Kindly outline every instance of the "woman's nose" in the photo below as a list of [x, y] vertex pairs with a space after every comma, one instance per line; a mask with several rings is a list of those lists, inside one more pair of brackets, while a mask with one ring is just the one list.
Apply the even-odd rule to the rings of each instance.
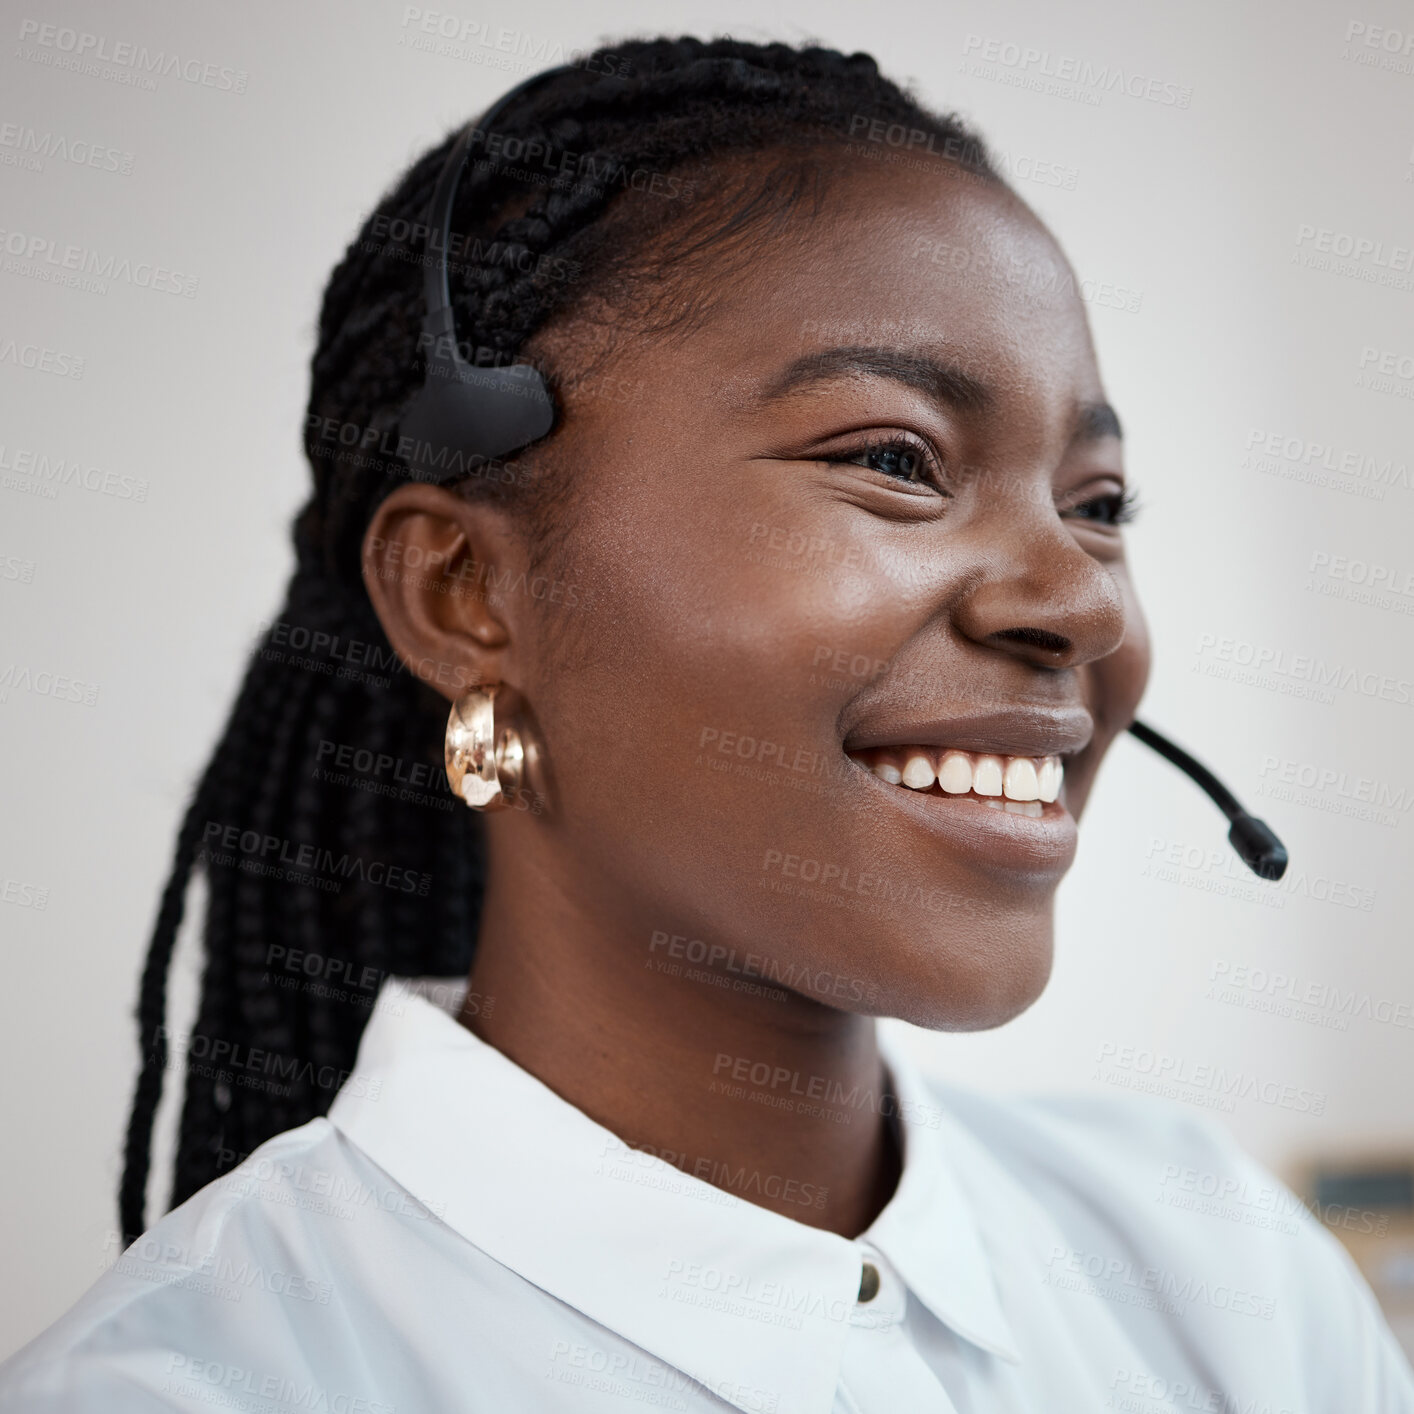
[[1037, 668], [1072, 668], [1106, 656], [1118, 647], [1125, 633], [1125, 608], [1121, 590], [1109, 568], [1079, 544], [1067, 524], [1050, 507], [1033, 506], [1021, 511], [1012, 506], [1006, 514], [988, 515], [968, 529], [978, 536], [976, 564], [952, 610], [957, 630], [978, 643], [1007, 652]]

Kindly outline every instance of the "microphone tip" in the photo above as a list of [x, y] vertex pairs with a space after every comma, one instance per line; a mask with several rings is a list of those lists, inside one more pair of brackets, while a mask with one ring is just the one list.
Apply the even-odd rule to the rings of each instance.
[[1233, 817], [1228, 836], [1229, 841], [1239, 856], [1259, 877], [1271, 881], [1279, 880], [1284, 875], [1288, 861], [1287, 850], [1281, 841], [1264, 821], [1244, 812]]

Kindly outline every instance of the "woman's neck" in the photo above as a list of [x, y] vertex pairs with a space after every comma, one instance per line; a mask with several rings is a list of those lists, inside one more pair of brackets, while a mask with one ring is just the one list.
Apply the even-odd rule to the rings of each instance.
[[630, 1146], [654, 1154], [695, 1177], [797, 1221], [853, 1238], [865, 1231], [894, 1193], [901, 1159], [881, 1102], [887, 1082], [873, 1018], [841, 1012], [759, 980], [692, 962], [683, 941], [662, 930], [629, 928], [619, 916], [608, 927], [565, 904], [554, 889], [517, 890], [513, 900], [493, 885], [487, 891], [464, 1025]]

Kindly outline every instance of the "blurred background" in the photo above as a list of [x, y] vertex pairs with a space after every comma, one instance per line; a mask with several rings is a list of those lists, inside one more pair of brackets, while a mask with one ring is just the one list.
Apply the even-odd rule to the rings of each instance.
[[[1030, 1013], [985, 1036], [906, 1035], [928, 1070], [980, 1089], [1157, 1093], [1212, 1117], [1296, 1188], [1360, 1259], [1408, 1349], [1413, 1347], [1414, 829], [1414, 536], [1414, 14], [1390, 0], [1043, 4], [1043, 0], [795, 0], [444, 1], [451, 8], [330, 0], [198, 9], [166, 0], [5, 6], [0, 78], [0, 715], [6, 802], [0, 821], [4, 1203], [0, 1207], [0, 1358], [59, 1316], [114, 1258], [121, 1144], [138, 1056], [131, 1008], [181, 810], [226, 715], [256, 633], [276, 612], [292, 562], [287, 528], [308, 484], [299, 440], [314, 325], [324, 281], [376, 198], [413, 157], [525, 75], [608, 41], [668, 31], [864, 48], [935, 107], [961, 111], [992, 141], [1007, 177], [1054, 229], [1083, 277], [1110, 399], [1120, 410], [1143, 512], [1128, 538], [1157, 653], [1144, 717], [1202, 756], [1287, 842], [1293, 862], [1280, 884], [1258, 882], [1227, 849], [1222, 817], [1186, 779], [1127, 737], [1114, 747], [1087, 813], [1078, 864], [1061, 891], [1055, 979]], [[1222, 1175], [1155, 1175], [1154, 1199], [1259, 1226], [1291, 1225], [1280, 1198], [1233, 1190]], [[189, 927], [173, 969], [172, 1025], [189, 1025], [197, 974]], [[167, 1087], [155, 1171], [164, 1176], [179, 1098]]]

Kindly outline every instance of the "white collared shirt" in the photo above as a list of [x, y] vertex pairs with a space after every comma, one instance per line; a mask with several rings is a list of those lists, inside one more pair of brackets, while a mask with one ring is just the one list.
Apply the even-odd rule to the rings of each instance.
[[[1106, 1408], [1148, 1414], [1412, 1414], [1414, 1379], [1349, 1257], [1293, 1197], [1217, 1128], [1166, 1102], [1125, 1098], [1005, 1102], [926, 1082], [886, 1034], [880, 1039], [903, 1121], [904, 1169], [896, 1194], [867, 1232], [853, 1241], [773, 1212], [622, 1142], [454, 1020], [462, 988], [389, 979], [378, 996], [351, 1075], [327, 1115], [274, 1138], [159, 1222], [55, 1325], [0, 1367], [0, 1409], [85, 1414], [227, 1409], [269, 1414], [533, 1414], [640, 1409], [791, 1414], [1069, 1414]], [[797, 1176], [715, 1173], [734, 1192], [763, 1191], [805, 1207], [821, 1197]], [[877, 1096], [819, 1096], [848, 1122]], [[866, 1266], [878, 1273], [877, 1294], [862, 1296]]]

